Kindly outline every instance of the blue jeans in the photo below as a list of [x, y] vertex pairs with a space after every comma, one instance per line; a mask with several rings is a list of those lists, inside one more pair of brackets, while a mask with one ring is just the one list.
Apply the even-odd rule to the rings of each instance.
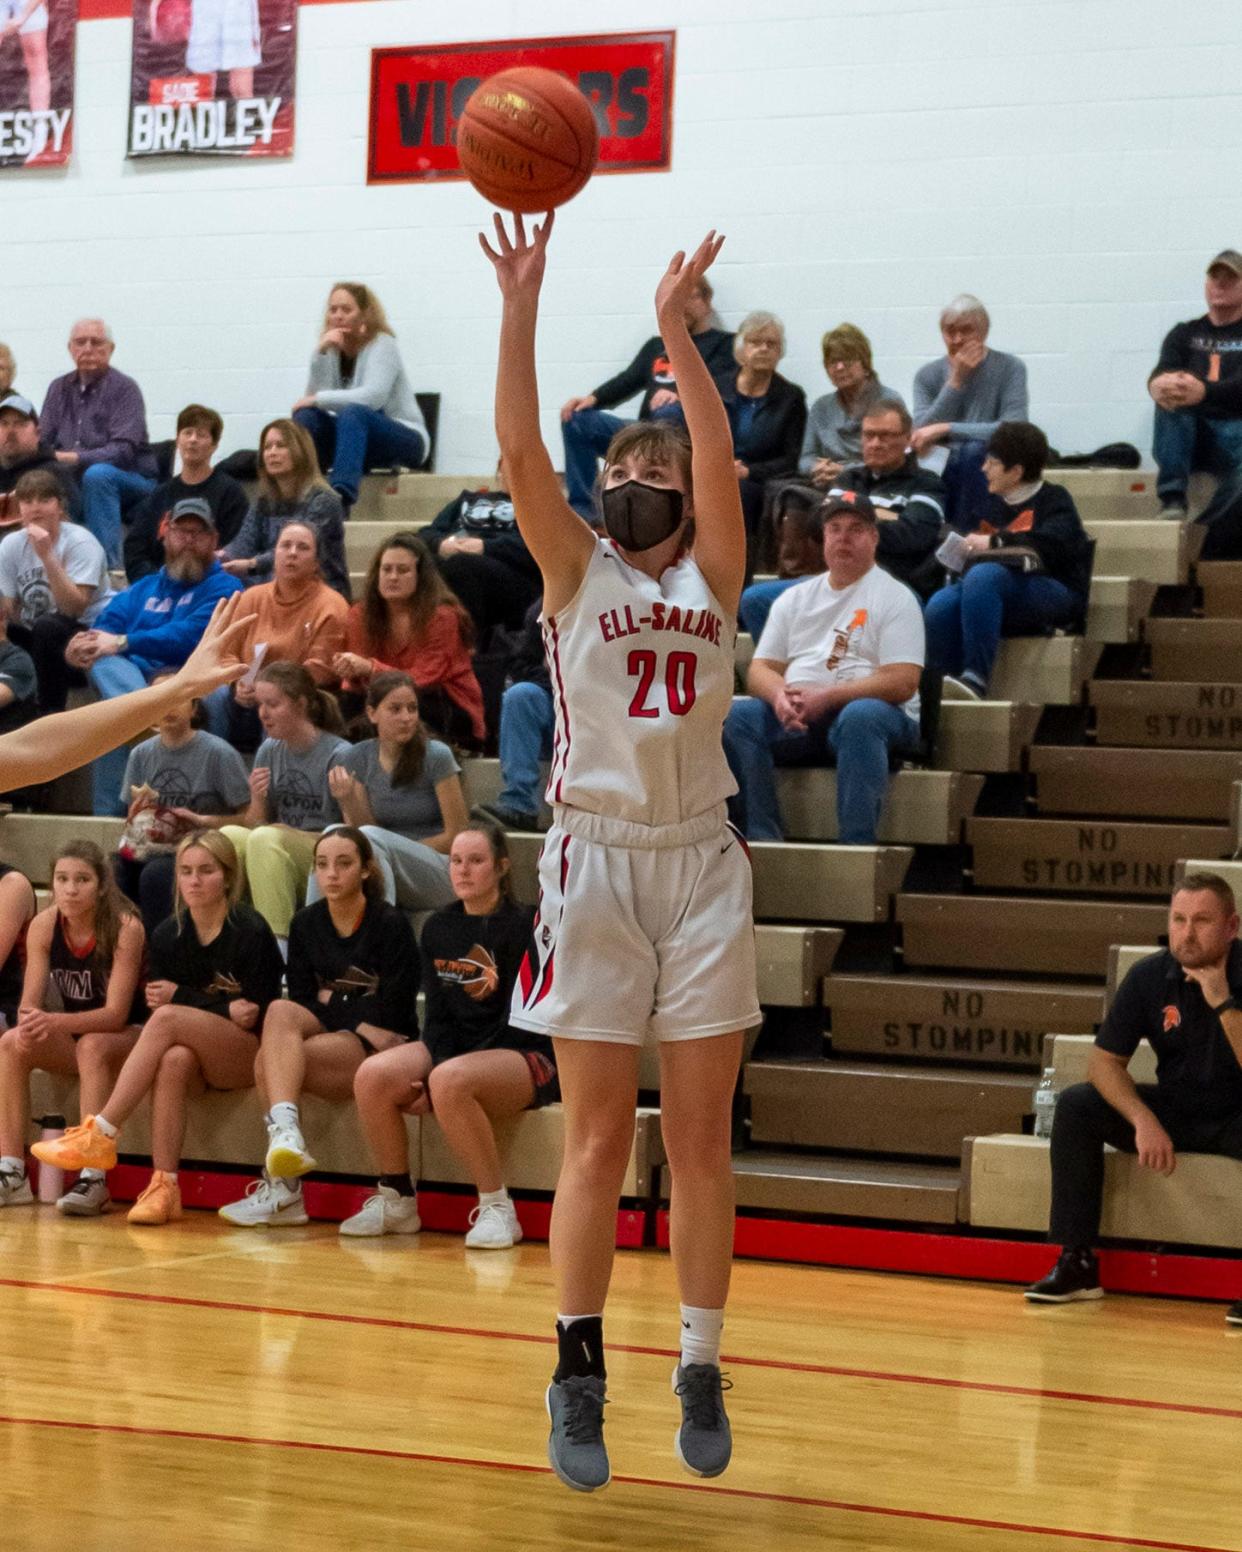
[[1242, 468], [1242, 419], [1224, 420], [1207, 418], [1193, 410], [1166, 410], [1157, 406], [1154, 413], [1153, 455], [1158, 466], [1157, 493], [1161, 500], [1185, 500], [1190, 475], [1196, 468], [1221, 476], [1226, 476]]
[[757, 645], [765, 626], [772, 606], [776, 599], [799, 582], [813, 580], [807, 576], [754, 583], [744, 589], [740, 599], [738, 612], [740, 624], [743, 630], [749, 633]]
[[296, 411], [293, 419], [307, 430], [315, 444], [321, 468], [348, 507], [357, 501], [363, 473], [372, 468], [396, 465], [416, 469], [425, 461], [429, 448], [425, 434], [394, 420], [383, 412], [361, 405], [351, 405], [333, 414], [312, 406]]
[[99, 540], [105, 551], [109, 567], [115, 569], [122, 565], [121, 537], [123, 513], [127, 512], [155, 488], [156, 480], [106, 463], [97, 463], [86, 468], [82, 475], [83, 521], [88, 530]]
[[505, 690], [502, 701], [499, 735], [499, 755], [504, 786], [497, 801], [499, 806], [513, 813], [535, 816], [539, 810], [540, 760], [550, 755], [555, 722], [553, 701], [550, 692], [537, 682], [517, 682]]
[[942, 478], [946, 489], [945, 516], [950, 525], [966, 532], [972, 525], [975, 512], [987, 502], [989, 494], [986, 479], [983, 473], [983, 462], [986, 455], [986, 443], [979, 440], [968, 440], [952, 444]]
[[776, 765], [821, 765], [836, 762], [838, 835], [841, 844], [874, 845], [888, 782], [890, 757], [915, 752], [919, 734], [916, 722], [898, 707], [878, 699], [864, 698], [847, 703], [840, 711], [800, 733], [784, 731], [770, 704], [756, 697], [734, 700], [724, 725], [723, 740], [727, 759], [740, 791], [730, 802], [731, 817], [746, 836], [754, 840], [780, 840], [784, 838], [775, 782]]
[[[120, 792], [129, 750], [127, 744], [97, 758], [93, 766], [93, 813], [99, 816], [124, 816], [128, 808], [129, 794]], [[129, 659], [121, 654], [99, 659], [89, 671], [89, 679], [102, 699], [107, 700], [147, 686], [147, 676]]]
[[1028, 635], [1068, 624], [1081, 607], [1081, 599], [1060, 581], [1042, 574], [1026, 574], [996, 563], [984, 562], [969, 568], [961, 580], [939, 589], [925, 604], [928, 665], [950, 675], [966, 674], [986, 688], [1002, 636]]

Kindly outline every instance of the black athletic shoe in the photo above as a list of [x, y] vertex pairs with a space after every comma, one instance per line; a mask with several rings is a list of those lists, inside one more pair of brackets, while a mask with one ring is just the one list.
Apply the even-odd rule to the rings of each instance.
[[538, 815], [511, 810], [496, 804], [478, 804], [472, 809], [472, 814], [498, 824], [505, 830], [526, 833], [538, 833], [540, 829]]
[[1242, 1300], [1234, 1304], [1227, 1310], [1225, 1318], [1227, 1324], [1237, 1326], [1242, 1326]]
[[549, 1460], [556, 1475], [567, 1486], [576, 1491], [590, 1492], [606, 1488], [611, 1480], [610, 1466], [603, 1438], [603, 1411], [606, 1403], [605, 1382], [601, 1377], [570, 1376], [550, 1384], [545, 1398], [551, 1425], [548, 1446]]
[[730, 1463], [732, 1444], [730, 1427], [723, 1403], [722, 1390], [731, 1387], [715, 1364], [678, 1365], [673, 1374], [673, 1390], [681, 1402], [682, 1422], [675, 1441], [676, 1454], [683, 1466], [694, 1475], [701, 1477], [719, 1477]]
[[1033, 1302], [1056, 1303], [1098, 1299], [1104, 1297], [1104, 1291], [1100, 1285], [1097, 1258], [1091, 1250], [1064, 1250], [1050, 1274], [1023, 1291], [1025, 1298]]

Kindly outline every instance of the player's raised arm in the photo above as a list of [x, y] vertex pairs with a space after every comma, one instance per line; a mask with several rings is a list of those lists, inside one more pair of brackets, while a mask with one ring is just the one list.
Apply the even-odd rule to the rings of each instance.
[[544, 609], [552, 613], [570, 601], [579, 588], [595, 542], [589, 528], [567, 503], [541, 435], [535, 353], [538, 302], [554, 215], [549, 213], [528, 239], [521, 214], [514, 216], [512, 239], [500, 214], [495, 214], [496, 249], [480, 234], [480, 244], [494, 266], [503, 299], [495, 405], [495, 424], [519, 529], [544, 578]]
[[657, 288], [656, 308], [660, 334], [669, 356], [691, 442], [695, 525], [694, 556], [717, 599], [731, 613], [736, 610], [745, 574], [745, 528], [734, 463], [732, 436], [725, 408], [705, 362], [693, 342], [685, 320], [685, 306], [717, 256], [725, 239], [712, 231], [688, 260], [683, 251], [675, 254]]

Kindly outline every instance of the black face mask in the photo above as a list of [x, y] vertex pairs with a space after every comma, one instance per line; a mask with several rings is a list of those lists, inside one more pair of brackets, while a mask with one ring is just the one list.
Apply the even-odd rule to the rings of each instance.
[[683, 492], [630, 480], [603, 490], [602, 499], [604, 525], [608, 534], [621, 548], [634, 552], [649, 550], [672, 536], [683, 522]]

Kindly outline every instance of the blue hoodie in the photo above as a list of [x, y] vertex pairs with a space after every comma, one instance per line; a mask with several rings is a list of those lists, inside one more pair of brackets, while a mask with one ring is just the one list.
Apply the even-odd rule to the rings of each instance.
[[149, 677], [167, 667], [181, 667], [197, 644], [218, 601], [242, 589], [242, 583], [214, 561], [203, 579], [194, 586], [175, 581], [164, 568], [143, 578], [114, 597], [94, 623], [94, 629], [128, 636], [127, 657]]

